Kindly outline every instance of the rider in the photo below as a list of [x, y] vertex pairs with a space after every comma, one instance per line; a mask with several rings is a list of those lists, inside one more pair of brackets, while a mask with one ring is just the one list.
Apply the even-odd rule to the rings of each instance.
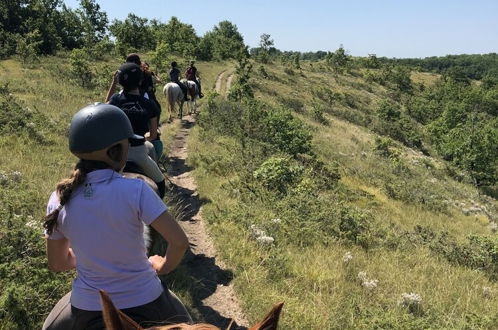
[[[158, 275], [169, 273], [178, 265], [188, 246], [188, 239], [176, 221], [167, 211], [167, 206], [143, 180], [123, 178], [119, 173], [125, 164], [130, 142], [137, 138], [126, 115], [117, 107], [104, 104], [95, 104], [84, 108], [74, 115], [69, 130], [69, 150], [79, 158], [71, 176], [61, 181], [49, 199], [45, 221], [47, 253], [49, 269], [56, 272], [76, 269], [77, 276], [73, 282], [72, 290], [59, 301], [48, 316], [42, 330], [67, 329], [100, 329], [104, 328], [98, 289], [104, 290], [109, 294], [117, 307], [138, 323], [169, 321], [174, 322], [191, 322], [191, 318], [181, 303], [170, 291], [163, 287]], [[162, 235], [169, 244], [165, 257], [155, 255], [147, 258], [143, 234], [143, 224], [149, 224]]]
[[118, 82], [123, 86], [123, 92], [112, 95], [107, 103], [114, 105], [122, 109], [130, 120], [135, 134], [146, 137], [141, 140], [134, 140], [131, 145], [128, 155], [128, 160], [136, 164], [143, 170], [145, 175], [152, 179], [158, 186], [161, 197], [164, 196], [165, 188], [165, 179], [156, 162], [157, 155], [154, 146], [151, 142], [157, 139], [157, 118], [159, 111], [154, 102], [150, 101], [140, 94], [139, 89], [139, 85], [143, 77], [143, 73], [139, 66], [133, 63], [125, 63], [119, 68], [117, 78]]
[[187, 95], [188, 91], [187, 86], [180, 82], [179, 78], [180, 76], [180, 72], [178, 68], [177, 67], [177, 63], [178, 62], [174, 61], [171, 64], [171, 69], [169, 73], [170, 77], [170, 81], [175, 83], [178, 84], [182, 91], [184, 96], [184, 101], [188, 101], [188, 99]]
[[199, 98], [201, 98], [204, 96], [201, 91], [200, 77], [199, 76], [197, 68], [193, 65], [196, 63], [192, 60], [189, 66], [185, 72], [186, 79], [189, 80], [193, 81], [196, 83], [199, 93]]

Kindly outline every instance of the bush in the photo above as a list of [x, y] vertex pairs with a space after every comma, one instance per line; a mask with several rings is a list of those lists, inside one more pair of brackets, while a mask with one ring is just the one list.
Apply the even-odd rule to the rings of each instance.
[[253, 174], [255, 179], [259, 180], [266, 188], [282, 192], [286, 191], [288, 186], [294, 184], [299, 177], [303, 173], [303, 168], [287, 158], [277, 157], [272, 157], [261, 164], [261, 165]]
[[70, 61], [70, 70], [71, 78], [77, 83], [81, 86], [85, 88], [89, 88], [93, 87], [93, 82], [94, 74], [90, 66], [89, 55], [88, 51], [83, 49], [73, 49], [69, 55]]

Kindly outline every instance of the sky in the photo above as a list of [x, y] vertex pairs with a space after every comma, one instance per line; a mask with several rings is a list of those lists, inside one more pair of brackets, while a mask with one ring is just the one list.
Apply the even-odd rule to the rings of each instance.
[[[159, 0], [96, 0], [111, 20], [115, 19], [124, 20], [129, 12], [149, 19], [156, 18], [165, 23], [174, 15], [181, 21], [192, 25], [200, 37], [221, 21], [228, 20], [237, 25], [239, 32], [243, 35], [245, 43], [252, 47], [258, 47], [261, 34], [266, 33], [271, 35], [276, 47], [281, 50], [312, 51], [334, 51], [342, 45], [352, 56], [365, 56], [369, 54], [396, 58], [439, 56], [451, 54], [481, 54], [494, 52], [498, 53], [498, 0], [341, 0], [299, 0], [191, 0], [181, 1]], [[73, 9], [78, 7], [79, 0], [65, 0], [66, 4]]]

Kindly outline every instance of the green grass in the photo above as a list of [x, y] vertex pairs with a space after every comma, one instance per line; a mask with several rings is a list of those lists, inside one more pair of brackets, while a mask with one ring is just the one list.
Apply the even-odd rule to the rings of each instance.
[[[434, 156], [428, 157], [399, 143], [394, 144], [397, 156], [395, 160], [374, 153], [376, 134], [357, 119], [371, 117], [377, 102], [393, 96], [384, 86], [363, 81], [362, 73], [340, 75], [330, 72], [320, 73], [308, 70], [296, 71], [294, 75], [285, 74], [282, 65], [265, 65], [271, 79], [264, 79], [254, 72], [252, 84], [256, 98], [277, 106], [293, 107], [294, 113], [313, 133], [313, 150], [325, 164], [338, 163], [342, 177], [334, 191], [322, 191], [317, 198], [324, 207], [339, 202], [347, 209], [355, 209], [368, 216], [372, 224], [365, 239], [371, 244], [366, 248], [344, 240], [330, 239], [299, 247], [293, 239], [296, 231], [302, 231], [307, 217], [304, 213], [301, 219], [288, 218], [292, 212], [277, 206], [279, 202], [258, 191], [249, 191], [240, 184], [248, 168], [260, 164], [266, 159], [251, 159], [250, 163], [244, 163], [248, 153], [260, 158], [262, 153], [249, 144], [243, 148], [234, 136], [220, 135], [206, 127], [196, 127], [189, 141], [189, 164], [193, 166], [201, 197], [211, 200], [203, 209], [203, 216], [216, 240], [217, 249], [235, 274], [234, 284], [251, 321], [256, 321], [270, 305], [279, 301], [285, 301], [282, 328], [323, 329], [495, 329], [498, 325], [496, 315], [498, 286], [490, 273], [454, 260], [459, 250], [445, 251], [450, 245], [438, 245], [437, 240], [422, 242], [416, 228], [427, 228], [437, 235], [449, 234], [451, 244], [466, 246], [470, 234], [494, 238], [488, 227], [490, 220], [486, 215], [463, 215], [461, 203], [469, 206], [474, 202], [484, 205], [496, 215], [497, 202], [483, 197], [471, 185], [456, 181], [448, 174], [446, 162]], [[315, 121], [311, 111], [314, 101], [313, 90], [322, 85], [340, 95], [350, 94], [353, 101], [348, 104], [343, 98], [325, 106], [325, 124]], [[251, 234], [250, 224], [254, 224], [274, 233], [276, 240], [273, 246], [260, 246]], [[414, 292], [422, 297], [421, 311], [413, 313], [399, 304], [402, 294]], [[378, 279], [378, 286], [371, 291], [363, 287], [357, 277], [359, 271], [365, 271], [369, 279]], [[431, 86], [436, 76], [415, 72], [413, 80]], [[274, 218], [282, 218], [284, 225], [278, 229], [270, 222]], [[343, 263], [343, 257], [349, 250], [354, 257], [350, 263]]]
[[[32, 67], [24, 67], [14, 59], [0, 61], [0, 81], [7, 86], [8, 94], [0, 94], [0, 102], [3, 112], [17, 104], [21, 107], [13, 109], [20, 115], [12, 118], [0, 116], [0, 271], [0, 329], [38, 329], [53, 306], [70, 288], [74, 272], [51, 274], [46, 264], [45, 243], [42, 237], [42, 221], [49, 196], [59, 181], [69, 175], [77, 159], [68, 151], [67, 130], [73, 114], [86, 105], [95, 102], [103, 102], [111, 79], [110, 72], [119, 66], [120, 60], [114, 60], [92, 63], [92, 69], [97, 75], [95, 88], [85, 89], [77, 85], [67, 73], [71, 66], [66, 55], [58, 57], [44, 57]], [[224, 67], [222, 63], [197, 63], [208, 89], [213, 84], [217, 73]], [[162, 137], [166, 155], [175, 134], [181, 126], [179, 120], [169, 124], [165, 123]], [[191, 303], [188, 283], [175, 283], [175, 291], [187, 304]], [[15, 118], [15, 129], [5, 128]], [[165, 106], [163, 96], [158, 92], [159, 101]]]

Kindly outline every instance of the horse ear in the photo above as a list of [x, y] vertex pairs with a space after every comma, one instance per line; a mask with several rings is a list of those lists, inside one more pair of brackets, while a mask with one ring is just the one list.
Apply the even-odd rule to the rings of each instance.
[[280, 314], [284, 303], [279, 303], [275, 305], [272, 309], [261, 322], [257, 324], [250, 328], [248, 329], [251, 330], [276, 330], [277, 328], [278, 323]]
[[103, 317], [106, 329], [111, 330], [137, 330], [144, 329], [135, 322], [121, 311], [115, 307], [107, 292], [99, 289], [101, 299], [101, 303], [103, 310]]

